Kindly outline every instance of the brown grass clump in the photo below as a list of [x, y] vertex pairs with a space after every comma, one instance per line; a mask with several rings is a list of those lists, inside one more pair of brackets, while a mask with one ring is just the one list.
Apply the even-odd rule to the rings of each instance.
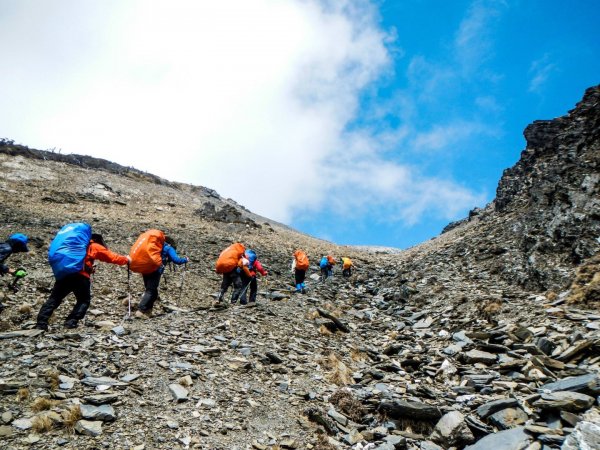
[[75, 425], [82, 417], [80, 407], [79, 405], [73, 405], [68, 409], [62, 412], [63, 420], [64, 418], [63, 424], [65, 428], [69, 433], [73, 433]]
[[337, 450], [337, 447], [329, 443], [327, 435], [323, 434], [319, 434], [318, 437], [316, 445], [314, 446], [314, 450]]
[[329, 372], [325, 377], [331, 382], [340, 386], [351, 384], [353, 380], [351, 376], [350, 370], [335, 353], [332, 352], [320, 359], [320, 364]]
[[30, 406], [32, 410], [37, 413], [43, 411], [48, 410], [57, 405], [60, 404], [60, 401], [48, 399], [43, 397], [39, 397], [34, 400]]
[[16, 397], [18, 402], [22, 402], [28, 399], [30, 395], [30, 391], [26, 388], [20, 388], [17, 392]]
[[53, 427], [53, 422], [51, 418], [46, 415], [40, 415], [33, 418], [32, 423], [32, 428], [35, 432], [40, 433], [46, 432], [50, 431]]
[[558, 295], [556, 292], [552, 291], [548, 291], [545, 296], [546, 296], [547, 300], [553, 302], [551, 301], [555, 301], [558, 297]]
[[577, 269], [575, 279], [570, 288], [570, 294], [566, 301], [569, 304], [583, 303], [588, 304], [598, 302], [600, 302], [600, 252]]
[[422, 421], [404, 418], [397, 420], [401, 430], [411, 432], [409, 433], [419, 434], [423, 436], [429, 436], [433, 431], [435, 425], [427, 421]]
[[357, 349], [351, 349], [350, 356], [353, 361], [360, 362], [368, 361], [369, 360], [368, 355], [364, 352]]
[[19, 306], [18, 311], [21, 314], [29, 316], [32, 314], [33, 310], [33, 306], [27, 303], [23, 303], [23, 304]]
[[348, 390], [340, 389], [333, 394], [328, 401], [338, 408], [336, 408], [353, 421], [358, 422], [365, 413], [365, 409], [361, 402], [356, 399]]
[[308, 320], [313, 320], [317, 319], [320, 315], [317, 310], [313, 310], [309, 312], [308, 312], [306, 317], [307, 317]]
[[319, 332], [320, 334], [328, 336], [333, 334], [323, 323], [319, 328]]
[[44, 375], [45, 375], [47, 381], [50, 385], [51, 390], [57, 390], [60, 384], [59, 375], [58, 371], [54, 370], [49, 370], [47, 371], [46, 371]]

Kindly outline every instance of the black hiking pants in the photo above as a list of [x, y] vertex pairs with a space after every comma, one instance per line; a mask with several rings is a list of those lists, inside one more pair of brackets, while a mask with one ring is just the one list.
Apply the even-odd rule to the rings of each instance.
[[306, 270], [298, 269], [296, 268], [294, 273], [296, 286], [297, 285], [303, 283], [305, 279], [306, 274]]
[[71, 312], [66, 318], [65, 323], [72, 321], [77, 322], [83, 319], [90, 305], [91, 299], [91, 283], [89, 278], [79, 273], [66, 276], [60, 280], [56, 280], [51, 292], [50, 296], [42, 306], [37, 317], [37, 324], [47, 327], [49, 319], [55, 310], [59, 307], [66, 296], [72, 292], [76, 298], [76, 302]]
[[347, 269], [343, 269], [342, 275], [347, 278], [351, 276], [352, 272], [351, 268], [345, 268]]
[[144, 274], [143, 278], [145, 290], [141, 300], [137, 309], [146, 314], [152, 310], [155, 302], [159, 295], [159, 286], [162, 273], [158, 270], [150, 274]]
[[225, 294], [230, 286], [233, 284], [234, 288], [232, 295], [231, 301], [234, 302], [239, 298], [241, 292], [242, 286], [242, 280], [240, 274], [236, 267], [233, 271], [223, 274], [223, 279], [221, 285], [221, 290], [219, 300], [223, 300]]
[[242, 273], [241, 276], [243, 289], [244, 291], [240, 299], [241, 304], [245, 304], [246, 302], [248, 290], [249, 290], [249, 302], [255, 302], [257, 297], [257, 282], [256, 277], [249, 277], [244, 273]]

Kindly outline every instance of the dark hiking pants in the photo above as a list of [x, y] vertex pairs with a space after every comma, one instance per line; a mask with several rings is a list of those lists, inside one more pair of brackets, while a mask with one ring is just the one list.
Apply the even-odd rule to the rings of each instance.
[[49, 319], [55, 310], [59, 307], [66, 296], [72, 292], [76, 298], [76, 302], [71, 312], [66, 319], [65, 322], [73, 321], [77, 322], [83, 319], [90, 305], [91, 299], [91, 286], [90, 279], [82, 274], [77, 273], [66, 276], [60, 280], [56, 280], [51, 292], [50, 296], [40, 309], [37, 318], [37, 324], [42, 325], [47, 327]]
[[221, 292], [218, 300], [222, 300], [229, 287], [233, 284], [234, 288], [232, 296], [232, 302], [236, 302], [240, 295], [242, 287], [242, 280], [240, 274], [236, 267], [233, 271], [223, 274], [223, 278], [221, 286]]
[[146, 313], [152, 310], [155, 302], [157, 299], [159, 294], [158, 292], [160, 281], [161, 276], [161, 272], [158, 270], [150, 274], [144, 274], [143, 278], [145, 290], [139, 305], [138, 308], [142, 313]]
[[306, 274], [306, 270], [299, 269], [295, 269], [294, 276], [295, 274], [295, 284], [297, 285], [303, 283], [305, 279]]
[[257, 297], [257, 282], [256, 277], [249, 277], [245, 274], [241, 275], [243, 289], [244, 291], [240, 300], [242, 304], [246, 303], [247, 294], [249, 289], [249, 302], [255, 302]]

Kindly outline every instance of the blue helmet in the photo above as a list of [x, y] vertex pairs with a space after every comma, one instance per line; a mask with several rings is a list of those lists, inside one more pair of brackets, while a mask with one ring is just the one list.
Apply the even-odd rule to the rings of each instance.
[[11, 245], [14, 246], [23, 251], [28, 252], [29, 250], [27, 246], [28, 242], [28, 237], [25, 235], [21, 233], [16, 233], [12, 235], [11, 235], [8, 240]]

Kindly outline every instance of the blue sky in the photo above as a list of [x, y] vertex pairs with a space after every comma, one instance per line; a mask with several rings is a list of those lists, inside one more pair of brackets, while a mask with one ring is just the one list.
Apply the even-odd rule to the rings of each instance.
[[525, 144], [521, 131], [534, 120], [562, 116], [579, 101], [585, 89], [600, 82], [600, 4], [596, 1], [511, 1], [223, 0], [219, 2], [116, 0], [0, 0], [0, 55], [4, 63], [0, 76], [0, 135], [35, 148], [56, 148], [65, 153], [89, 154], [133, 166], [173, 180], [211, 187], [258, 213], [292, 225], [302, 231], [340, 243], [407, 247], [436, 236], [448, 222], [467, 216], [469, 210], [492, 201], [502, 170], [515, 164]]

